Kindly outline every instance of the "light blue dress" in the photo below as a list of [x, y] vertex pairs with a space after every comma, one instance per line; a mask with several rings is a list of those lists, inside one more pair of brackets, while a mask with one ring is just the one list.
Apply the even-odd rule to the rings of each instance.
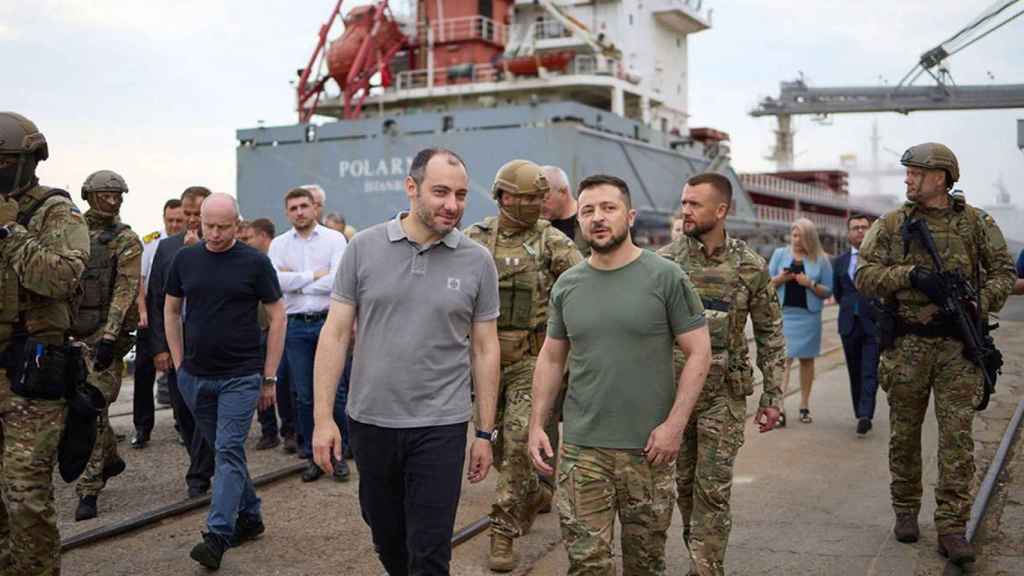
[[[801, 287], [806, 293], [807, 308], [783, 306], [783, 332], [786, 343], [787, 358], [813, 358], [820, 355], [822, 326], [821, 315], [823, 300], [817, 297], [811, 289]], [[805, 258], [803, 262], [805, 273], [811, 280], [826, 287], [830, 296], [833, 289], [833, 276], [831, 264], [828, 258], [824, 257], [816, 261]], [[792, 264], [793, 256], [790, 248], [787, 246], [775, 249], [769, 263], [769, 274], [773, 277]], [[785, 291], [788, 287], [784, 284], [776, 288], [780, 304], [785, 301]]]

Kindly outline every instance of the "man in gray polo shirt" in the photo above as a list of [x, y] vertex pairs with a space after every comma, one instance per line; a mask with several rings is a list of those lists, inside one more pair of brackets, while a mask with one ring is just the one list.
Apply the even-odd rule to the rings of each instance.
[[370, 528], [378, 556], [390, 576], [449, 574], [452, 534], [460, 492], [468, 421], [472, 418], [471, 381], [476, 394], [480, 425], [470, 452], [469, 481], [483, 481], [490, 466], [499, 373], [500, 350], [496, 326], [499, 309], [497, 274], [491, 254], [456, 229], [464, 210], [469, 180], [463, 161], [451, 151], [427, 148], [416, 155], [405, 183], [411, 211], [357, 234], [348, 246], [338, 270], [328, 316], [319, 339], [315, 361], [313, 450], [315, 462], [331, 474], [333, 462], [341, 460], [341, 437], [331, 412], [354, 323], [358, 323], [348, 404], [350, 442], [360, 476], [359, 495], [363, 518]]

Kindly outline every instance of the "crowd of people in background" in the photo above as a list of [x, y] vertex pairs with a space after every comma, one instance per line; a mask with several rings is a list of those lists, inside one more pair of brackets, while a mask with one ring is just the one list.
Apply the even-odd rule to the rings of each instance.
[[[974, 465], [970, 430], [982, 373], [992, 368], [963, 354], [963, 336], [946, 316], [949, 292], [923, 242], [912, 242], [908, 227], [923, 235], [932, 227], [950, 267], [977, 271], [979, 323], [1024, 287], [1024, 253], [1015, 265], [993, 220], [950, 191], [960, 175], [956, 156], [942, 144], [924, 143], [906, 150], [908, 203], [875, 222], [856, 213], [847, 219], [850, 250], [830, 260], [811, 221], [799, 218], [768, 261], [725, 228], [734, 192], [729, 179], [717, 173], [696, 174], [683, 184], [671, 243], [655, 252], [638, 247], [630, 234], [637, 217], [627, 182], [613, 175], [589, 175], [573, 190], [564, 170], [516, 159], [501, 166], [490, 188], [499, 214], [462, 228], [470, 181], [466, 165], [455, 151], [429, 147], [415, 155], [404, 183], [409, 209], [356, 235], [340, 214], [325, 214], [326, 192], [315, 184], [282, 191], [281, 208], [292, 227], [280, 233], [266, 217], [243, 221], [235, 198], [194, 185], [163, 206], [164, 230], [139, 238], [119, 218], [128, 183], [109, 169], [90, 174], [80, 192], [90, 209], [81, 214], [67, 192], [40, 185], [34, 167], [49, 156], [46, 141], [31, 120], [5, 111], [0, 116], [0, 255], [0, 297], [0, 420], [5, 482], [0, 482], [5, 528], [1, 562], [18, 573], [57, 573], [60, 559], [51, 481], [59, 446], [64, 480], [79, 479], [76, 521], [98, 516], [101, 488], [125, 470], [109, 424], [108, 407], [119, 395], [123, 358], [137, 345], [133, 448], [146, 449], [154, 429], [153, 382], [157, 371], [165, 375], [176, 428], [190, 460], [182, 478], [190, 498], [213, 492], [205, 530], [189, 556], [207, 568], [218, 569], [227, 550], [259, 537], [267, 530], [246, 462], [245, 445], [255, 416], [261, 432], [256, 449], [278, 448], [308, 461], [301, 480], [349, 481], [351, 459], [359, 472], [359, 502], [380, 560], [391, 576], [448, 573], [453, 528], [463, 480], [469, 422], [474, 428], [465, 479], [481, 483], [493, 465], [500, 472], [491, 514], [490, 570], [507, 573], [518, 565], [515, 541], [528, 533], [536, 515], [557, 507], [571, 574], [614, 574], [612, 526], [620, 521], [622, 561], [626, 574], [664, 574], [667, 533], [678, 505], [693, 569], [699, 575], [723, 575], [729, 534], [732, 473], [755, 380], [745, 330], [751, 321], [763, 388], [753, 420], [762, 434], [787, 425], [784, 403], [791, 364], [799, 358], [799, 422], [810, 425], [815, 360], [821, 353], [822, 311], [828, 299], [837, 300], [857, 435], [871, 431], [877, 386], [886, 391], [890, 407], [890, 485], [897, 541], [917, 542], [921, 493], [921, 427], [933, 389], [940, 434], [935, 520], [940, 552], [959, 565], [974, 561], [974, 549], [964, 537]], [[83, 453], [58, 441], [65, 426], [80, 426], [81, 416], [98, 440]], [[86, 373], [68, 379], [75, 356], [82, 358]]]

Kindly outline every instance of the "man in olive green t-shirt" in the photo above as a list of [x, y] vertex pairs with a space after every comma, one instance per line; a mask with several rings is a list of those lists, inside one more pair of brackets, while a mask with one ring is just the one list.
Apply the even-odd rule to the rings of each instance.
[[[583, 236], [593, 250], [589, 259], [566, 271], [556, 282], [550, 298], [547, 337], [536, 363], [533, 387], [534, 404], [530, 422], [529, 447], [533, 463], [542, 473], [553, 473], [544, 458], [554, 456], [543, 427], [568, 361], [570, 377], [564, 409], [564, 439], [558, 463], [558, 505], [563, 535], [570, 560], [569, 575], [614, 575], [611, 537], [616, 514], [622, 526], [622, 558], [624, 574], [663, 574], [665, 543], [675, 501], [675, 460], [686, 424], [700, 393], [711, 362], [710, 341], [699, 296], [680, 267], [634, 245], [628, 232], [635, 219], [626, 183], [616, 177], [599, 175], [584, 179], [579, 186], [579, 219]], [[673, 345], [689, 358], [676, 384], [672, 362]]]

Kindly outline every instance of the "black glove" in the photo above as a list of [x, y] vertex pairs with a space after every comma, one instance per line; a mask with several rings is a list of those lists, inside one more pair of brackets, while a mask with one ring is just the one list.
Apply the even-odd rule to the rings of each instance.
[[927, 295], [931, 302], [941, 307], [945, 304], [947, 297], [943, 284], [941, 276], [930, 270], [915, 266], [910, 275], [911, 286]]
[[111, 366], [114, 358], [114, 341], [102, 338], [96, 346], [93, 369], [98, 372], [105, 370]]

